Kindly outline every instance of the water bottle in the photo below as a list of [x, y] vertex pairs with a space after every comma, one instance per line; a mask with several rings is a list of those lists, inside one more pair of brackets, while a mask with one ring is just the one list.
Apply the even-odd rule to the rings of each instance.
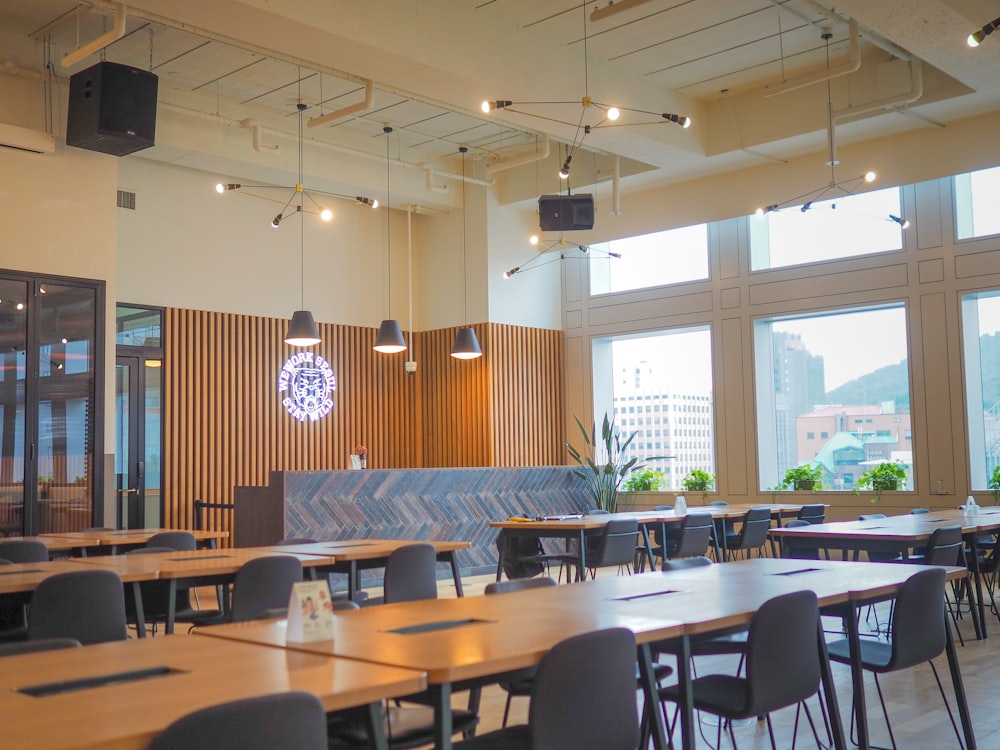
[[686, 500], [684, 495], [677, 495], [674, 507], [674, 511], [675, 515], [685, 515], [687, 512], [687, 507]]
[[978, 514], [979, 508], [974, 498], [971, 494], [967, 499], [966, 503], [964, 507], [964, 512], [971, 515], [975, 515]]

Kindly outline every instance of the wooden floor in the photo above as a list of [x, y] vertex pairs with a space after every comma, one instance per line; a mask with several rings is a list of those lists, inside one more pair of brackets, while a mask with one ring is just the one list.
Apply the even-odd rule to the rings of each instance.
[[[903, 750], [925, 750], [959, 747], [937, 689], [931, 669], [925, 665], [912, 670], [883, 677], [882, 681], [898, 749]], [[987, 616], [988, 640], [976, 642], [971, 621], [967, 614], [959, 626], [966, 643], [958, 651], [979, 749], [1000, 748], [1000, 622], [989, 612]], [[506, 693], [494, 685], [483, 690], [479, 731], [484, 732], [501, 727]], [[874, 745], [889, 746], [889, 739], [878, 705], [873, 678], [866, 674], [871, 739]], [[735, 729], [738, 747], [747, 750], [770, 748], [765, 722], [753, 722]], [[834, 664], [833, 669], [846, 730], [851, 708], [851, 677], [849, 667]], [[791, 748], [795, 709], [787, 709], [772, 715], [779, 748]], [[695, 664], [699, 674], [715, 672], [735, 673], [737, 657], [698, 657]], [[705, 716], [699, 723], [698, 748], [715, 748], [716, 730], [713, 717]], [[462, 579], [466, 597], [482, 594], [484, 586], [494, 578], [490, 575]], [[510, 723], [527, 722], [528, 698], [514, 698]], [[805, 720], [799, 728], [797, 748], [814, 748], [816, 744]], [[946, 659], [942, 655], [936, 663], [954, 711]], [[454, 584], [449, 580], [439, 580], [439, 597], [455, 597]], [[814, 718], [820, 721], [818, 703], [813, 699], [810, 704]], [[202, 602], [210, 601], [211, 589], [202, 590]], [[465, 695], [456, 696], [455, 705], [462, 706]], [[830, 630], [839, 626], [838, 621], [828, 620]], [[724, 737], [721, 747], [730, 748], [730, 742]], [[886, 609], [880, 613], [884, 623], [887, 613]], [[820, 738], [826, 743], [825, 735], [820, 727]]]

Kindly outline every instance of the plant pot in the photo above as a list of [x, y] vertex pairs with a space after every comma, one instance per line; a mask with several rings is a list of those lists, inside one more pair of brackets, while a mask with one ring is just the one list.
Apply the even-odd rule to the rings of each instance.
[[898, 490], [898, 480], [885, 480], [883, 481], [873, 482], [872, 487], [876, 492], [885, 491], [893, 491]]
[[805, 491], [813, 491], [816, 484], [815, 480], [796, 480], [794, 483], [794, 490]]

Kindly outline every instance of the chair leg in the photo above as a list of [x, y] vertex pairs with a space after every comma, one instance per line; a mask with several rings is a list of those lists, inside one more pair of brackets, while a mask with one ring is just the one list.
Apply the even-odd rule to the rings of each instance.
[[879, 679], [877, 673], [873, 673], [875, 683], [878, 695], [891, 743], [892, 750], [897, 750], [894, 736], [884, 700], [883, 692], [882, 692]]
[[[773, 730], [773, 727], [771, 719], [770, 714], [766, 714], [765, 718], [771, 745], [772, 750], [777, 750], [777, 747]], [[793, 741], [794, 743], [794, 736]]]
[[949, 703], [935, 665], [929, 661], [935, 679], [944, 704], [948, 713], [950, 722], [956, 735], [961, 750], [964, 750], [965, 746], [963, 742], [962, 735], [956, 723]]
[[507, 695], [503, 717], [502, 724], [503, 729], [507, 726], [512, 699], [512, 694], [508, 691]]

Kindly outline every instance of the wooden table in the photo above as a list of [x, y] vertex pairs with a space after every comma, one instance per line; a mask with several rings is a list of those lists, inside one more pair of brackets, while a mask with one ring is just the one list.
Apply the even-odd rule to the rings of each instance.
[[96, 548], [100, 546], [100, 539], [83, 539], [73, 536], [73, 532], [67, 532], [63, 534], [43, 534], [35, 536], [0, 537], [0, 541], [35, 541], [40, 542], [46, 546], [50, 553], [57, 552], [71, 552], [78, 550], [85, 555], [88, 548]]
[[963, 536], [971, 551], [971, 566], [975, 602], [973, 618], [977, 639], [987, 638], [981, 574], [978, 563], [978, 537], [984, 534], [993, 534], [1000, 530], [1000, 508], [980, 509], [978, 514], [966, 514], [959, 510], [934, 511], [930, 513], [909, 514], [878, 519], [829, 523], [792, 528], [771, 529], [768, 534], [777, 539], [806, 539], [814, 541], [818, 547], [841, 550], [844, 560], [851, 551], [856, 561], [861, 551], [877, 549], [884, 552], [900, 554], [905, 561], [911, 550], [926, 544], [934, 530], [944, 526], [961, 525]]
[[[203, 638], [158, 638], [141, 641], [127, 641], [4, 658], [0, 679], [0, 746], [7, 750], [142, 750], [170, 723], [191, 712], [214, 704], [278, 692], [303, 690], [317, 695], [327, 712], [368, 705], [373, 726], [382, 728], [381, 700], [423, 690], [427, 680], [421, 672], [360, 661]], [[149, 669], [153, 674], [145, 679], [90, 687], [36, 698], [17, 691], [25, 687], [101, 677]], [[387, 748], [383, 733], [380, 746]]]
[[228, 538], [229, 532], [223, 531], [163, 528], [145, 528], [141, 529], [107, 530], [94, 530], [58, 533], [50, 536], [77, 541], [74, 547], [85, 550], [86, 548], [95, 546], [110, 547], [113, 555], [117, 552], [119, 547], [133, 546], [140, 546], [146, 544], [155, 534], [174, 531], [185, 531], [192, 534], [199, 546], [206, 546], [213, 549], [217, 547], [217, 539]]
[[325, 572], [339, 572], [348, 574], [348, 597], [353, 601], [360, 586], [360, 570], [384, 567], [388, 556], [394, 551], [404, 546], [419, 543], [433, 544], [437, 553], [437, 561], [450, 564], [457, 595], [462, 598], [463, 590], [461, 578], [454, 554], [457, 550], [467, 549], [471, 546], [469, 542], [459, 541], [426, 540], [350, 539], [336, 541], [289, 545], [280, 545], [258, 548], [270, 550], [274, 553], [284, 553], [290, 550], [303, 555], [318, 555], [334, 558], [332, 563], [321, 568]]
[[[176, 611], [176, 592], [179, 586], [215, 585], [231, 582], [244, 563], [257, 558], [274, 556], [278, 554], [295, 557], [301, 561], [305, 569], [319, 569], [333, 564], [333, 557], [327, 556], [295, 553], [294, 547], [286, 547], [280, 553], [268, 548], [250, 548], [178, 551], [137, 555], [118, 555], [98, 557], [76, 558], [76, 562], [104, 567], [114, 570], [124, 577], [128, 575], [153, 575], [155, 579], [168, 580], [170, 588], [165, 634], [173, 634]], [[219, 604], [225, 609], [225, 596]]]

